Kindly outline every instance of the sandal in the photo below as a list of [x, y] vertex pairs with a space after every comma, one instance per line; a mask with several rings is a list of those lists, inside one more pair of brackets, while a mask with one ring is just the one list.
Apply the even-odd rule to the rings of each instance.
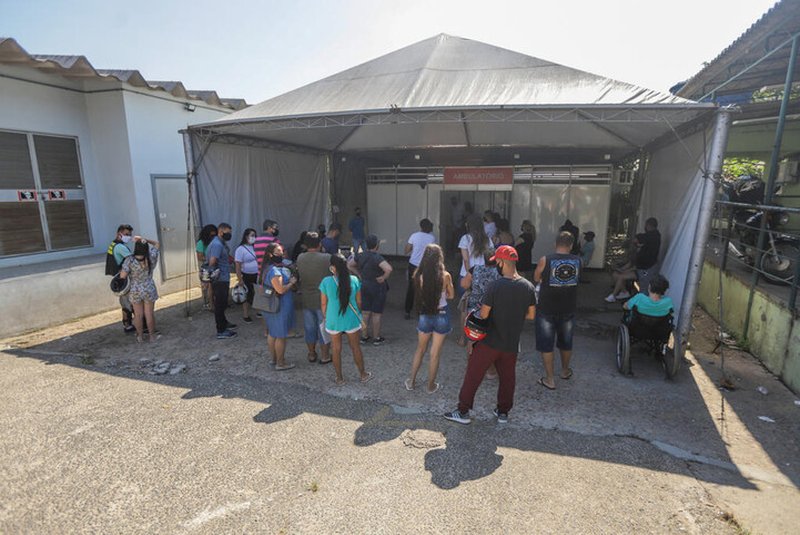
[[361, 383], [365, 383], [371, 380], [372, 378], [373, 377], [371, 372], [366, 372], [366, 376], [360, 379]]
[[549, 390], [554, 390], [557, 388], [554, 386], [550, 386], [548, 385], [544, 382], [545, 378], [546, 377], [540, 377], [538, 381], [539, 384]]
[[293, 364], [290, 364], [276, 365], [275, 368], [276, 371], [283, 371], [295, 368], [295, 364], [291, 363]]
[[317, 362], [321, 365], [323, 365], [328, 364], [332, 362], [332, 358], [328, 358], [330, 359], [324, 360], [321, 359]]
[[567, 371], [567, 375], [565, 376], [563, 375], [563, 371], [561, 377], [564, 380], [569, 380], [573, 375], [573, 369], [568, 367], [566, 370]]
[[411, 391], [415, 388], [413, 383], [411, 382], [410, 378], [408, 378], [404, 380], [404, 385], [407, 391]]
[[318, 358], [317, 354], [315, 353], [309, 353], [307, 356], [309, 362], [312, 363], [316, 362]]
[[346, 384], [346, 382], [344, 378], [340, 379], [334, 379], [336, 386], [342, 386]]
[[433, 389], [428, 389], [427, 392], [428, 394], [432, 394], [436, 392], [440, 389], [441, 384], [437, 382], [433, 384], [435, 385]]

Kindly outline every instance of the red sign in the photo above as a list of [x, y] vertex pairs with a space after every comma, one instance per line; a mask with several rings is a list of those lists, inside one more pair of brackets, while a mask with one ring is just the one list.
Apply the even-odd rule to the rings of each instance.
[[17, 190], [18, 196], [18, 201], [23, 202], [27, 202], [36, 201], [38, 195], [36, 190]]
[[444, 169], [444, 185], [469, 185], [482, 184], [509, 185], [513, 184], [513, 175], [514, 171], [513, 167], [448, 167]]
[[52, 190], [48, 190], [48, 200], [53, 201], [58, 201], [66, 199], [66, 194], [65, 190], [56, 190], [50, 189]]

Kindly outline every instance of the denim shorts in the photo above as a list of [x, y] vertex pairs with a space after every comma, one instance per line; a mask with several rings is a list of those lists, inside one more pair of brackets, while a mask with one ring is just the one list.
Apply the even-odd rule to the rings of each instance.
[[553, 352], [554, 345], [563, 350], [568, 351], [572, 349], [573, 342], [574, 314], [550, 314], [537, 312], [535, 322], [536, 346], [537, 351], [545, 353]]
[[437, 333], [435, 334], [445, 335], [449, 334], [452, 330], [449, 316], [448, 309], [444, 308], [437, 314], [432, 314], [428, 315], [422, 314], [419, 317], [417, 328], [420, 333], [426, 334]]
[[305, 341], [306, 343], [311, 344], [317, 343], [324, 344], [320, 331], [320, 325], [325, 319], [320, 309], [303, 309]]

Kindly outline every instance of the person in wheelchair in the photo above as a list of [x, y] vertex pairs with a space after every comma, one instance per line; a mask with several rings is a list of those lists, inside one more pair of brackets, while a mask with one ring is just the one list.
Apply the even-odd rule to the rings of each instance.
[[[653, 317], [664, 317], [670, 315], [674, 307], [673, 302], [670, 297], [664, 296], [669, 288], [669, 282], [663, 275], [659, 274], [650, 279], [648, 294], [640, 293], [635, 295], [623, 304], [623, 308], [627, 311], [632, 311], [635, 307], [640, 314]], [[629, 323], [632, 315], [628, 312], [624, 317], [624, 322]]]

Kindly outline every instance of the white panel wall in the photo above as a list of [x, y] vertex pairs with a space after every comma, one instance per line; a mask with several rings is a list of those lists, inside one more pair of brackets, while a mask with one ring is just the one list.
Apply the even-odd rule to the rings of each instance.
[[368, 216], [368, 226], [370, 233], [377, 235], [381, 240], [381, 251], [386, 254], [397, 255], [397, 210], [398, 206], [396, 198], [398, 188], [393, 184], [369, 184], [367, 188]]
[[611, 185], [571, 185], [570, 200], [571, 207], [570, 216], [574, 224], [579, 227], [582, 240], [584, 232], [591, 231], [595, 232], [595, 250], [588, 268], [602, 268], [604, 263], [606, 244], [611, 193]]
[[419, 230], [419, 221], [428, 216], [428, 195], [426, 189], [417, 184], [399, 184], [397, 187], [398, 206], [397, 229], [397, 237], [396, 254], [402, 255], [409, 236], [413, 233]]

